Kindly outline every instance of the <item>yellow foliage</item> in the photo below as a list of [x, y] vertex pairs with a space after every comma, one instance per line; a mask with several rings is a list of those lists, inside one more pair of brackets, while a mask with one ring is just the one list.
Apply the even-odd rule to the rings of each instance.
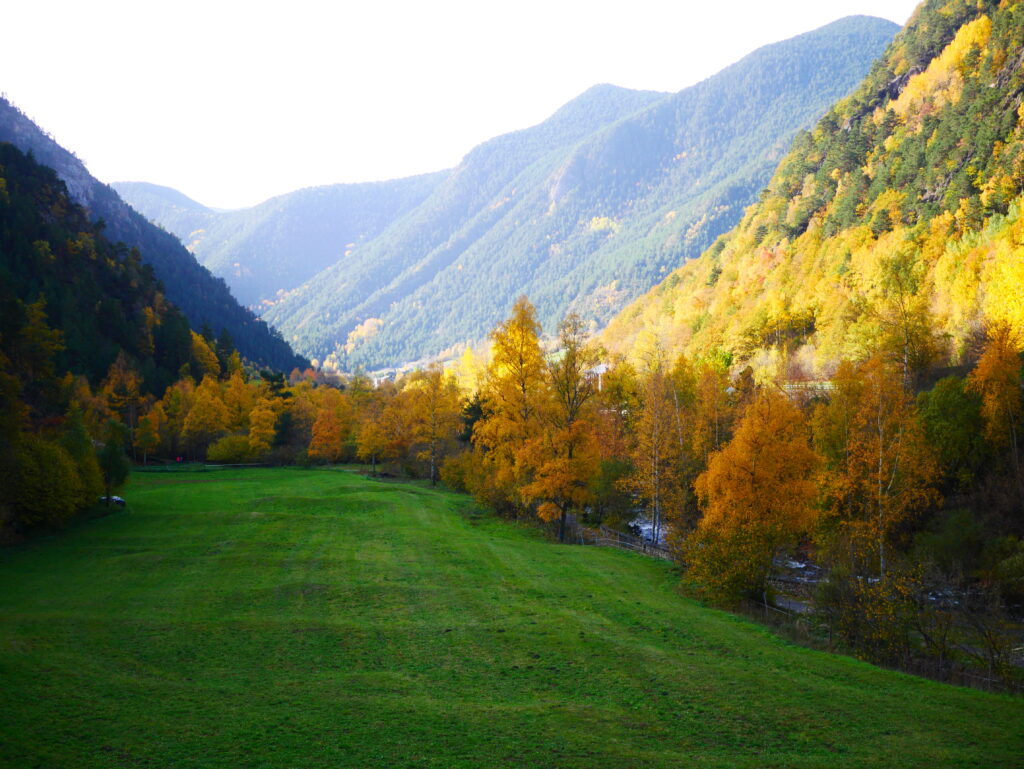
[[[968, 51], [975, 46], [984, 49], [990, 38], [992, 27], [990, 19], [986, 16], [981, 17], [961, 27], [953, 41], [931, 62], [924, 72], [912, 76], [896, 101], [890, 104], [890, 108], [904, 119], [920, 118], [930, 110], [937, 110], [950, 103], [955, 103], [959, 100], [963, 83], [960, 67]], [[915, 121], [911, 124], [916, 127], [919, 123]]]
[[348, 334], [345, 347], [346, 353], [351, 353], [361, 344], [377, 334], [384, 324], [383, 319], [372, 317], [361, 323], [352, 331]]

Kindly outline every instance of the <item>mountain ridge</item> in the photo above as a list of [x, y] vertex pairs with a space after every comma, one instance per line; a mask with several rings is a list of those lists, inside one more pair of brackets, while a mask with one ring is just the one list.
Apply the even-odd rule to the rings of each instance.
[[0, 141], [9, 142], [24, 152], [30, 152], [38, 162], [53, 169], [64, 182], [72, 199], [86, 209], [94, 221], [103, 220], [106, 237], [139, 249], [144, 262], [152, 265], [168, 296], [184, 313], [195, 328], [206, 324], [216, 329], [227, 329], [241, 353], [254, 362], [282, 370], [288, 370], [308, 363], [303, 357], [295, 354], [288, 344], [263, 321], [239, 305], [224, 282], [216, 278], [196, 260], [172, 234], [154, 225], [123, 201], [113, 189], [94, 178], [74, 154], [61, 146], [5, 98], [0, 98]]

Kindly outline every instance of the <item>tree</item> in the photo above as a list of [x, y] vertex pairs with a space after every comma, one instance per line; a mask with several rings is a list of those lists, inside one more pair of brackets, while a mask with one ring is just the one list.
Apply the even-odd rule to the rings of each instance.
[[61, 445], [74, 462], [78, 477], [76, 507], [82, 508], [93, 505], [103, 490], [102, 474], [92, 442], [86, 427], [82, 411], [73, 403], [66, 417], [63, 435], [60, 441]]
[[801, 412], [783, 393], [765, 389], [758, 394], [745, 411], [730, 442], [711, 456], [707, 470], [696, 480], [696, 491], [704, 510], [704, 516], [688, 543], [686, 551], [690, 574], [713, 598], [732, 602], [745, 594], [759, 594], [764, 592], [774, 556], [810, 528], [815, 518], [816, 474], [820, 461], [809, 445], [807, 425]]
[[141, 401], [141, 393], [142, 379], [122, 348], [110, 367], [106, 376], [100, 387], [100, 391], [106, 399], [110, 410], [120, 417], [120, 421], [127, 425], [129, 432], [129, 439], [136, 425], [138, 412]]
[[256, 404], [249, 416], [249, 424], [248, 441], [251, 454], [255, 457], [263, 457], [269, 452], [274, 441], [276, 432], [275, 427], [277, 419], [277, 413], [274, 407], [274, 402], [267, 398], [261, 398]]
[[212, 332], [209, 339], [192, 331], [192, 348], [191, 353], [192, 359], [193, 373], [198, 380], [207, 377], [218, 378], [221, 374], [221, 366], [216, 354], [208, 342], [212, 339]]
[[160, 430], [165, 419], [162, 406], [158, 403], [143, 417], [139, 421], [135, 436], [135, 443], [143, 451], [143, 465], [147, 465], [148, 454], [160, 445]]
[[1013, 474], [1016, 480], [1020, 499], [1024, 498], [1024, 482], [1019, 453], [1019, 435], [1024, 406], [1021, 389], [1021, 358], [1019, 352], [1020, 340], [1008, 325], [1000, 324], [991, 328], [981, 357], [968, 379], [968, 386], [971, 391], [979, 394], [982, 400], [981, 413], [985, 423], [985, 436], [995, 450], [1008, 451]]
[[402, 393], [406, 395], [412, 420], [413, 442], [424, 447], [419, 453], [418, 458], [429, 462], [429, 475], [432, 487], [436, 485], [441, 460], [444, 453], [444, 446], [456, 438], [462, 423], [462, 399], [455, 379], [447, 375], [440, 364], [433, 364], [425, 370], [415, 372], [410, 378]]
[[705, 466], [712, 453], [718, 450], [728, 441], [733, 415], [733, 408], [728, 396], [727, 389], [729, 385], [728, 373], [724, 366], [712, 361], [705, 361], [699, 365], [696, 376], [695, 393], [696, 412], [694, 417], [693, 444], [693, 453]]
[[539, 503], [538, 514], [545, 521], [559, 519], [558, 540], [565, 541], [567, 516], [571, 510], [579, 507], [590, 499], [590, 482], [600, 469], [600, 455], [595, 446], [591, 404], [596, 391], [596, 381], [591, 371], [598, 363], [596, 352], [586, 345], [586, 327], [578, 315], [570, 313], [559, 326], [559, 353], [544, 365], [549, 394], [538, 411], [542, 419], [536, 431], [527, 437], [521, 462], [531, 468], [531, 481], [521, 486], [521, 494], [528, 502]]
[[938, 467], [931, 449], [926, 442], [913, 400], [905, 389], [902, 369], [875, 356], [860, 366], [855, 373], [860, 385], [851, 383], [844, 394], [850, 401], [843, 409], [843, 418], [853, 415], [847, 427], [839, 430], [823, 416], [817, 429], [839, 435], [826, 450], [830, 463], [826, 486], [826, 506], [832, 525], [832, 534], [845, 539], [851, 548], [852, 570], [855, 574], [860, 560], [865, 566], [872, 562], [880, 577], [885, 575], [888, 549], [906, 524], [937, 500], [934, 484], [938, 476]]
[[524, 451], [527, 441], [539, 433], [540, 408], [547, 394], [544, 359], [539, 342], [540, 327], [533, 307], [525, 297], [520, 297], [514, 305], [511, 316], [491, 333], [492, 357], [486, 376], [483, 391], [484, 417], [476, 423], [473, 436], [474, 445], [482, 450], [481, 460], [488, 470], [480, 475], [488, 487], [473, 490], [476, 496], [500, 507], [518, 511], [518, 491], [530, 481], [530, 468]]
[[112, 493], [125, 484], [129, 477], [130, 464], [124, 449], [126, 426], [120, 422], [112, 419], [107, 422], [104, 430], [103, 443], [98, 453], [99, 465], [103, 475], [106, 503], [109, 507]]
[[343, 439], [342, 425], [341, 420], [335, 409], [327, 407], [320, 409], [312, 428], [312, 435], [309, 445], [308, 451], [310, 458], [333, 462], [339, 461], [341, 455]]
[[212, 376], [206, 376], [195, 391], [193, 401], [183, 424], [182, 438], [186, 445], [197, 455], [202, 455], [210, 444], [226, 431], [229, 423], [229, 413], [221, 399], [220, 392], [216, 378]]
[[359, 415], [356, 440], [357, 456], [361, 461], [371, 461], [371, 470], [375, 475], [377, 462], [384, 456], [388, 447], [388, 441], [383, 422], [383, 416], [385, 408], [384, 393], [361, 387], [356, 399], [359, 404]]
[[918, 397], [918, 407], [927, 442], [933, 448], [943, 473], [954, 488], [966, 490], [975, 482], [981, 469], [992, 459], [984, 437], [985, 425], [981, 412], [981, 397], [968, 389], [965, 381], [958, 377], [945, 377], [937, 382], [930, 391], [920, 393]]
[[638, 494], [647, 504], [653, 526], [655, 542], [660, 541], [661, 527], [666, 517], [676, 517], [681, 515], [685, 495], [682, 485], [683, 442], [681, 438], [681, 419], [676, 406], [677, 400], [671, 379], [660, 366], [649, 373], [643, 385], [642, 406], [635, 424], [634, 439], [630, 452], [633, 468], [624, 485]]

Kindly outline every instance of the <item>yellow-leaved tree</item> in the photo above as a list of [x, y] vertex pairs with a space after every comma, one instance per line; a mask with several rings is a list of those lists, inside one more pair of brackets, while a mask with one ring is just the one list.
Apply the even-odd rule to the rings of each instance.
[[850, 566], [855, 574], [868, 567], [884, 578], [888, 554], [904, 524], [937, 500], [935, 485], [939, 476], [938, 464], [925, 438], [913, 398], [906, 389], [903, 367], [875, 356], [854, 371], [848, 366], [841, 367], [831, 406], [816, 414], [815, 431], [829, 464], [825, 481], [827, 530], [849, 544]]
[[484, 415], [474, 426], [473, 439], [484, 472], [477, 474], [471, 490], [477, 498], [502, 512], [516, 514], [521, 510], [518, 491], [530, 482], [532, 465], [525, 450], [527, 441], [540, 432], [540, 415], [547, 393], [544, 359], [539, 342], [540, 326], [532, 305], [524, 295], [516, 301], [511, 316], [491, 333], [492, 355], [481, 393]]
[[432, 364], [427, 369], [417, 371], [410, 376], [403, 391], [411, 419], [412, 437], [414, 445], [418, 446], [417, 459], [429, 462], [429, 475], [432, 487], [436, 485], [440, 463], [446, 452], [445, 448], [454, 440], [462, 425], [462, 400], [456, 379], [446, 373], [440, 364]]
[[546, 521], [558, 520], [558, 541], [565, 541], [567, 518], [571, 511], [581, 508], [591, 497], [592, 489], [591, 482], [600, 470], [600, 453], [596, 445], [592, 403], [596, 390], [596, 379], [592, 372], [598, 361], [596, 352], [586, 344], [586, 327], [578, 315], [570, 313], [559, 326], [559, 351], [544, 366], [548, 396], [542, 400], [538, 411], [540, 419], [535, 431], [527, 435], [520, 461], [530, 469], [530, 482], [521, 486], [520, 493], [525, 503], [536, 504], [539, 517]]
[[660, 541], [665, 518], [681, 518], [685, 498], [683, 462], [684, 458], [684, 440], [678, 395], [674, 390], [672, 378], [660, 366], [656, 366], [644, 379], [641, 395], [641, 407], [633, 429], [634, 438], [629, 452], [633, 469], [623, 485], [640, 496], [646, 506], [653, 525], [653, 537], [656, 542]]

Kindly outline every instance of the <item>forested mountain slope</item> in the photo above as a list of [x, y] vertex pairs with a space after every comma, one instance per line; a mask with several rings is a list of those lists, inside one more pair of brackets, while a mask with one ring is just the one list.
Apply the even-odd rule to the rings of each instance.
[[473, 150], [424, 202], [395, 221], [377, 237], [355, 246], [343, 261], [320, 273], [264, 313], [304, 353], [348, 367], [380, 368], [439, 355], [468, 340], [481, 340], [521, 292], [534, 299], [544, 325], [552, 325], [570, 308], [600, 325], [667, 272], [697, 254], [738, 220], [743, 208], [754, 200], [791, 137], [854, 86], [892, 38], [897, 26], [877, 18], [853, 17], [760, 50], [704, 82], [673, 95], [634, 92], [605, 85], [589, 90], [539, 126], [494, 139]]
[[5, 99], [0, 98], [0, 141], [9, 142], [24, 152], [31, 152], [39, 162], [54, 169], [67, 186], [71, 198], [86, 209], [94, 220], [103, 220], [105, 227], [104, 232], [111, 241], [120, 241], [139, 250], [144, 263], [152, 265], [155, 275], [162, 283], [169, 299], [179, 306], [195, 329], [207, 325], [216, 330], [226, 329], [243, 355], [255, 362], [286, 371], [305, 362], [265, 323], [238, 304], [223, 281], [215, 278], [195, 260], [174, 236], [151, 223], [121, 200], [115, 191], [92, 177], [79, 159], [59, 145]]
[[228, 211], [212, 210], [169, 188], [135, 182], [121, 182], [112, 185], [132, 206], [179, 237], [203, 265], [227, 281], [237, 299], [248, 306], [276, 299], [280, 293], [293, 289], [331, 265], [345, 261], [352, 249], [379, 234], [387, 225], [423, 201], [448, 174], [443, 172], [384, 182], [332, 185], [308, 188], [273, 198], [251, 208]]
[[147, 218], [178, 237], [191, 250], [193, 233], [204, 232], [219, 216], [231, 212], [220, 212], [202, 204], [173, 188], [144, 182], [115, 182], [110, 185], [128, 204]]
[[[70, 201], [65, 185], [52, 169], [41, 165], [9, 143], [0, 143], [0, 363], [25, 373], [25, 387], [30, 401], [47, 393], [49, 375], [70, 371], [97, 386], [121, 353], [127, 356], [143, 379], [147, 390], [158, 395], [175, 379], [192, 354], [192, 336], [184, 316], [162, 294], [151, 266], [142, 263], [137, 252], [111, 243], [89, 219], [85, 210]], [[59, 343], [42, 330], [43, 324], [59, 332]]]
[[1024, 5], [993, 1], [930, 0], [921, 6], [853, 95], [835, 104], [810, 132], [799, 135], [768, 186], [737, 227], [620, 314], [601, 337], [610, 350], [639, 355], [656, 343], [666, 350], [749, 360], [766, 375], [828, 376], [838, 358], [860, 358], [864, 350], [880, 343], [917, 370], [965, 357], [985, 325], [1002, 321], [1024, 330], [1024, 225], [1021, 196], [1024, 182]]

